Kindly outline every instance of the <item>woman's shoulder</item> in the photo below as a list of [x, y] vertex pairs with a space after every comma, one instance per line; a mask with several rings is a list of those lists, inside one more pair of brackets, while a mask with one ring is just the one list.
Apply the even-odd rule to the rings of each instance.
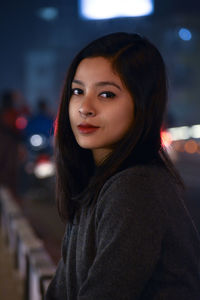
[[175, 180], [168, 170], [164, 166], [157, 164], [142, 164], [133, 166], [116, 173], [107, 180], [102, 189], [100, 194], [101, 196], [106, 192], [110, 190], [115, 190], [117, 191], [122, 188], [129, 188], [130, 190], [138, 188], [142, 186], [143, 188], [154, 187], [157, 189], [164, 188], [168, 188], [169, 185], [177, 189], [177, 185]]
[[150, 214], [152, 212], [159, 214], [166, 215], [167, 206], [172, 206], [177, 205], [174, 203], [182, 203], [181, 191], [169, 171], [164, 166], [156, 164], [150, 164], [146, 165], [137, 165], [121, 171], [110, 177], [104, 185], [98, 197], [97, 206], [101, 211], [106, 209], [110, 210], [119, 209], [123, 210], [127, 208], [131, 210], [148, 210]]

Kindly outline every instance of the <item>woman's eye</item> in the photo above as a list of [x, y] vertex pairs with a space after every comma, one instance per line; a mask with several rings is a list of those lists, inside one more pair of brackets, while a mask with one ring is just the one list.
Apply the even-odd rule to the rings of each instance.
[[100, 94], [100, 95], [105, 98], [114, 98], [116, 96], [113, 92], [107, 91], [103, 92]]
[[79, 88], [75, 88], [71, 89], [71, 94], [74, 95], [79, 95], [83, 94], [83, 90]]

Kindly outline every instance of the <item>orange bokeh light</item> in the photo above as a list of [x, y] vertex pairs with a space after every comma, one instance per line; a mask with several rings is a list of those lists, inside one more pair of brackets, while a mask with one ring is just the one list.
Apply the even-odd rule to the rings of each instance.
[[162, 146], [167, 147], [169, 147], [171, 145], [172, 141], [172, 137], [170, 133], [166, 131], [162, 131], [161, 134]]
[[194, 154], [194, 153], [198, 152], [198, 145], [194, 140], [190, 140], [186, 142], [184, 146], [185, 151], [190, 154]]

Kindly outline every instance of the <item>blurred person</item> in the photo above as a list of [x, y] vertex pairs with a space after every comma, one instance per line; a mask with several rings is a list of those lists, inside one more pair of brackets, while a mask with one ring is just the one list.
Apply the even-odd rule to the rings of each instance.
[[14, 92], [15, 102], [15, 106], [17, 110], [19, 115], [24, 116], [27, 118], [28, 117], [31, 115], [31, 111], [29, 105], [28, 105], [26, 100], [24, 96], [21, 92], [22, 91], [16, 90]]
[[16, 122], [16, 120], [18, 116], [18, 112], [16, 108], [15, 109], [14, 92], [11, 90], [7, 90], [9, 91], [5, 91], [2, 95], [1, 101], [0, 116], [1, 126], [3, 126], [9, 130], [9, 129], [13, 132], [17, 133]]
[[46, 300], [100, 300], [121, 299], [139, 300], [200, 299], [200, 244], [199, 235], [183, 201], [184, 185], [179, 175], [162, 146], [160, 133], [167, 100], [167, 89], [165, 67], [162, 57], [156, 47], [144, 37], [137, 34], [114, 33], [95, 40], [78, 53], [72, 62], [65, 82], [57, 119], [55, 137], [55, 155], [57, 171], [57, 201], [59, 214], [66, 223], [66, 230], [62, 245], [62, 255], [55, 274], [46, 293]]
[[[53, 152], [53, 130], [54, 120], [48, 106], [48, 101], [44, 98], [39, 98], [35, 109], [32, 113], [28, 119], [27, 125], [24, 131], [24, 144], [26, 148], [27, 152], [26, 158], [24, 162], [23, 166], [21, 170], [21, 188], [22, 194], [31, 192], [31, 190], [35, 190], [41, 186], [45, 189], [45, 182], [43, 176], [43, 180], [36, 175], [35, 170], [38, 169], [38, 165], [42, 162], [47, 162], [51, 163], [51, 160]], [[48, 180], [49, 175], [46, 179]]]
[[17, 173], [19, 165], [19, 161], [23, 154], [22, 139], [22, 132], [20, 127], [18, 123], [19, 118], [23, 116], [25, 112], [24, 107], [18, 105], [17, 103], [16, 92], [13, 90], [7, 90], [2, 93], [1, 101], [0, 114], [0, 137], [1, 141], [0, 148], [0, 166], [1, 170], [0, 175], [0, 185], [8, 187], [13, 194], [17, 196]]
[[49, 136], [53, 135], [53, 121], [54, 121], [53, 117], [48, 108], [47, 101], [46, 99], [42, 98], [40, 98], [37, 103], [36, 112], [32, 114], [33, 115], [29, 118], [27, 126], [25, 130], [25, 134], [29, 137], [33, 135], [34, 134], [41, 134], [47, 137], [51, 137]]

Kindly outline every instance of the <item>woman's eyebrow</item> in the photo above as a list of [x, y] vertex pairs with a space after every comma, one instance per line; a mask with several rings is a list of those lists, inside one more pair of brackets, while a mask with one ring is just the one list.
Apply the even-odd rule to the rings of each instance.
[[[110, 85], [115, 87], [119, 89], [121, 92], [121, 89], [119, 85], [114, 82], [110, 81], [100, 81], [102, 82], [97, 82], [95, 85], [99, 87], [100, 86]], [[75, 79], [71, 82], [73, 83], [80, 84], [78, 85], [85, 86], [83, 82], [79, 80]]]
[[80, 85], [84, 86], [84, 83], [82, 81], [74, 79], [72, 82], [72, 83], [76, 83]]
[[120, 86], [114, 82], [110, 81], [101, 81], [103, 82], [99, 82], [95, 85], [97, 86], [101, 86], [110, 85], [115, 87], [119, 89], [120, 90], [121, 90]]

